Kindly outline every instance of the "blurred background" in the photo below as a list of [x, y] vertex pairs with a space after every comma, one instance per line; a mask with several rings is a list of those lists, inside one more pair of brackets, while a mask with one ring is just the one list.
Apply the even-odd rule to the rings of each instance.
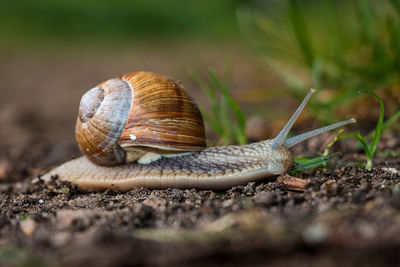
[[[214, 69], [216, 75], [243, 109], [244, 116], [247, 120], [247, 135], [251, 141], [271, 137], [288, 118], [310, 87], [319, 89], [297, 127], [303, 129], [355, 116], [359, 121], [359, 129], [369, 132], [379, 116], [379, 103], [373, 97], [359, 94], [359, 90], [373, 90], [384, 99], [385, 107], [385, 118], [392, 118], [400, 108], [400, 2], [396, 0], [311, 1], [287, 0], [251, 0], [245, 1], [223, 0], [184, 1], [180, 0], [112, 1], [99, 0], [73, 1], [69, 0], [21, 1], [1, 0], [0, 5], [0, 120], [2, 124], [0, 136], [3, 147], [24, 147], [44, 140], [52, 144], [52, 151], [57, 149], [79, 155], [74, 143], [74, 125], [80, 98], [84, 92], [106, 79], [125, 73], [140, 70], [157, 72], [181, 80], [194, 98], [206, 109], [210, 104], [201, 88], [205, 86], [214, 89], [209, 68]], [[219, 143], [217, 134], [209, 129], [210, 144]], [[66, 155], [55, 151], [53, 155]], [[56, 163], [61, 158], [53, 157]]]

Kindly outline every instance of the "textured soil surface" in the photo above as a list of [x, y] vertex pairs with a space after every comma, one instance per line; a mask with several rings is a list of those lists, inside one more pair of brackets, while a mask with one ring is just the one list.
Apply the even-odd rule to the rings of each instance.
[[[226, 191], [192, 190], [151, 190], [144, 188], [137, 188], [124, 193], [112, 190], [101, 192], [81, 192], [75, 187], [56, 179], [47, 185], [40, 182], [32, 184], [32, 179], [79, 153], [73, 140], [73, 114], [76, 106], [68, 113], [61, 115], [62, 121], [57, 124], [54, 120], [60, 113], [39, 113], [28, 107], [24, 110], [22, 105], [15, 109], [11, 102], [3, 101], [0, 116], [3, 125], [0, 132], [0, 266], [120, 266], [129, 264], [183, 266], [265, 265], [276, 266], [286, 265], [307, 266], [400, 266], [400, 142], [399, 133], [385, 131], [373, 170], [369, 172], [359, 165], [365, 158], [353, 139], [337, 143], [332, 150], [343, 153], [331, 161], [326, 170], [321, 169], [296, 175], [300, 180], [285, 175], [260, 182], [234, 187]], [[317, 154], [331, 136], [325, 135], [293, 148], [294, 155]], [[3, 63], [0, 67], [10, 88], [13, 83], [11, 76], [4, 74], [12, 65]], [[55, 63], [49, 62], [46, 69], [73, 68], [65, 64], [54, 68]], [[56, 110], [57, 103], [48, 102], [49, 110]], [[26, 76], [26, 83], [34, 84], [33, 77]], [[24, 68], [26, 62], [13, 66]], [[61, 105], [68, 106], [70, 99]], [[102, 65], [95, 62], [93, 66]]]
[[[10, 265], [41, 264], [66, 266], [71, 264], [103, 266], [130, 264], [161, 265], [166, 264], [199, 266], [204, 264], [223, 265], [233, 264], [260, 265], [268, 264], [325, 265], [361, 265], [371, 266], [396, 265], [400, 260], [400, 162], [398, 158], [389, 156], [379, 162], [371, 172], [361, 167], [350, 166], [344, 167], [346, 162], [354, 162], [360, 155], [342, 155], [335, 168], [305, 173], [298, 176], [304, 180], [305, 188], [290, 186], [287, 182], [291, 177], [283, 176], [259, 183], [251, 183], [220, 192], [200, 190], [151, 190], [144, 188], [137, 188], [124, 193], [112, 190], [101, 192], [81, 192], [69, 184], [55, 180], [49, 184], [37, 183], [33, 185], [28, 177], [18, 181], [6, 181], [0, 184], [0, 260]], [[38, 171], [14, 166], [12, 161], [2, 171], [8, 171], [8, 177], [29, 176]], [[37, 148], [46, 151], [46, 144], [36, 143]], [[22, 155], [19, 161], [23, 167], [30, 163], [22, 164], [25, 159]], [[35, 160], [46, 162], [45, 157]]]

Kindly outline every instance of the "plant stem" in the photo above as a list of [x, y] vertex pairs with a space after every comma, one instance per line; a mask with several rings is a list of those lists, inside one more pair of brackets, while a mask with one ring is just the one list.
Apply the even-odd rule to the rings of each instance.
[[365, 166], [367, 170], [371, 170], [372, 168], [372, 158], [367, 158], [367, 162], [366, 166]]

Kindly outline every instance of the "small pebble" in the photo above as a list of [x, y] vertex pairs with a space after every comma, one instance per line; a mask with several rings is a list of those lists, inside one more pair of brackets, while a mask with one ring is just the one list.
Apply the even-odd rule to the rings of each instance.
[[264, 205], [265, 206], [269, 206], [276, 202], [276, 193], [271, 192], [267, 191], [263, 191], [256, 194], [253, 199], [256, 204]]
[[67, 244], [71, 239], [71, 234], [68, 232], [59, 232], [53, 236], [53, 244], [58, 247], [61, 247]]
[[332, 194], [332, 195], [336, 194], [338, 189], [338, 185], [336, 181], [334, 180], [329, 180], [322, 184], [321, 189], [325, 194]]
[[36, 229], [37, 225], [36, 223], [33, 219], [29, 218], [27, 218], [27, 219], [20, 221], [20, 228], [21, 230], [26, 236], [31, 237]]
[[142, 202], [143, 204], [152, 208], [156, 210], [158, 208], [166, 205], [166, 200], [162, 199], [150, 198], [148, 198]]
[[8, 174], [9, 175], [13, 168], [13, 164], [12, 166], [11, 162], [5, 160], [1, 160], [3, 161], [0, 161], [0, 180], [7, 178]]
[[303, 236], [302, 234], [304, 241], [305, 241], [309, 243], [319, 243], [325, 241], [329, 236], [330, 232], [328, 228], [325, 225], [321, 224], [314, 224], [307, 227], [303, 232]]
[[367, 192], [371, 190], [372, 189], [372, 185], [370, 183], [366, 182], [362, 182], [358, 189], [359, 189], [359, 191], [363, 192]]

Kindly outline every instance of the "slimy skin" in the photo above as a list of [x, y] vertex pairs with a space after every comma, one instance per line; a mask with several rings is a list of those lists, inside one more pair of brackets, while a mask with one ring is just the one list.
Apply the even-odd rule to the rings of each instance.
[[49, 181], [53, 175], [58, 175], [59, 179], [69, 181], [82, 189], [95, 189], [102, 190], [110, 188], [126, 191], [136, 187], [144, 187], [158, 189], [171, 187], [176, 188], [223, 189], [287, 172], [293, 166], [293, 156], [285, 146], [278, 150], [271, 149], [272, 139], [248, 145], [240, 146], [212, 147], [190, 154], [174, 157], [164, 157], [148, 164], [134, 163], [110, 167], [96, 165], [85, 157], [81, 157], [67, 162], [54, 169], [42, 177], [45, 181]]

